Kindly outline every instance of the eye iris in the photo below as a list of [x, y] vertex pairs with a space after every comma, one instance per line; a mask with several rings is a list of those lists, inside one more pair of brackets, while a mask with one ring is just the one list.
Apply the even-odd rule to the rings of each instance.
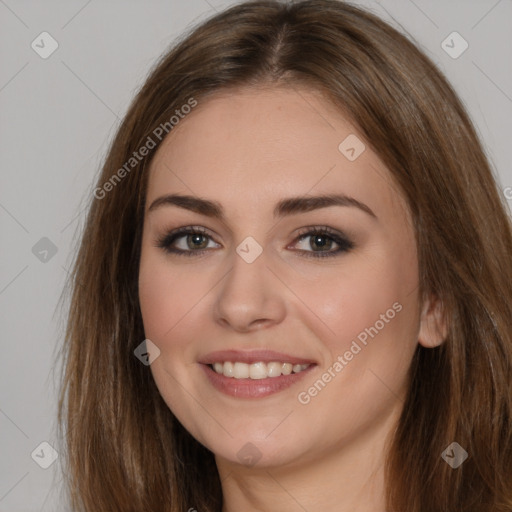
[[329, 238], [324, 235], [315, 235], [312, 237], [313, 243], [312, 241], [311, 246], [313, 249], [315, 245], [318, 247], [322, 248], [322, 249], [329, 245], [330, 240], [326, 239]]
[[[187, 241], [191, 241], [192, 245], [190, 244], [186, 244], [191, 248], [197, 248], [201, 249], [206, 247], [207, 245], [207, 241], [205, 236], [201, 234], [192, 234], [187, 237]], [[203, 239], [203, 243], [201, 245], [201, 239]]]

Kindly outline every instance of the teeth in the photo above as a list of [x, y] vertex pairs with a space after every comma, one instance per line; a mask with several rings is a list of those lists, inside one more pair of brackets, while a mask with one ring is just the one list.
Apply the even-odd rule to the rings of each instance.
[[267, 363], [267, 373], [268, 377], [277, 377], [281, 375], [282, 374], [282, 370], [283, 364], [276, 362], [269, 362], [271, 363]]
[[233, 365], [231, 362], [227, 362], [222, 365], [223, 366], [223, 370], [222, 372], [224, 376], [229, 377], [234, 377], [234, 370]]
[[239, 362], [235, 362], [234, 365], [233, 373], [233, 377], [237, 379], [242, 379], [249, 378], [249, 372], [250, 374], [249, 365]]
[[260, 363], [255, 363], [250, 365], [250, 366], [242, 363], [238, 363], [244, 366], [248, 366], [249, 370], [249, 374], [248, 376], [252, 379], [262, 379], [268, 377], [268, 372], [267, 365], [262, 362], [258, 362]]
[[259, 362], [248, 364], [241, 362], [217, 362], [212, 365], [214, 371], [219, 374], [237, 379], [260, 379], [278, 377], [282, 375], [289, 375], [292, 373], [298, 373], [304, 370], [310, 366], [309, 364], [293, 365], [291, 363], [271, 362], [267, 363]]
[[290, 363], [283, 363], [281, 373], [284, 375], [288, 375], [292, 373], [293, 365]]

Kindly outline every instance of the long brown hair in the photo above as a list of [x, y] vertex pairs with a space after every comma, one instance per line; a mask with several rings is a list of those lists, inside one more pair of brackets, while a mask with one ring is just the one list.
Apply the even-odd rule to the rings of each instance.
[[[245, 86], [313, 87], [359, 127], [366, 141], [386, 165], [412, 210], [418, 252], [421, 299], [434, 296], [440, 299], [449, 330], [441, 346], [429, 349], [418, 345], [411, 364], [409, 389], [386, 462], [387, 509], [391, 512], [512, 511], [512, 230], [507, 208], [473, 126], [460, 100], [435, 65], [408, 39], [374, 15], [350, 4], [333, 0], [314, 0], [293, 2], [257, 1], [235, 5], [194, 28], [161, 58], [134, 99], [110, 147], [89, 211], [69, 284], [71, 295], [62, 361], [63, 373], [58, 419], [65, 445], [65, 473], [72, 509], [79, 512], [180, 511], [194, 508], [200, 511], [221, 512], [222, 492], [213, 454], [191, 437], [174, 417], [160, 395], [149, 370], [134, 355], [134, 349], [145, 339], [138, 299], [138, 269], [148, 167], [177, 109], [203, 101], [210, 93]], [[455, 470], [440, 457], [444, 449], [456, 440], [470, 456]], [[145, 157], [132, 161], [133, 154], [145, 146], [154, 146]]]

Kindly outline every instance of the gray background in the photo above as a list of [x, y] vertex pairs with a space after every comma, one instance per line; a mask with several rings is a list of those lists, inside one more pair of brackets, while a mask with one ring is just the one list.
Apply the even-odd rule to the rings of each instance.
[[[0, 212], [1, 240], [0, 267], [0, 307], [2, 323], [0, 375], [0, 512], [42, 512], [67, 510], [61, 494], [61, 469], [59, 457], [48, 469], [42, 469], [30, 456], [43, 440], [56, 447], [55, 426], [58, 368], [54, 360], [62, 338], [65, 314], [56, 308], [83, 224], [84, 212], [107, 147], [130, 101], [154, 61], [184, 29], [233, 3], [210, 0], [168, 1], [89, 0], [36, 2], [0, 0], [1, 65], [0, 70], [0, 141], [1, 153]], [[483, 140], [509, 207], [512, 203], [511, 141], [512, 93], [512, 0], [385, 0], [359, 1], [414, 38], [443, 70], [467, 106]], [[30, 46], [44, 30], [50, 33], [60, 46], [51, 56], [44, 60]], [[469, 48], [455, 60], [446, 53], [440, 44], [455, 30], [469, 43]], [[38, 253], [32, 248], [45, 236], [57, 247], [56, 255]], [[48, 457], [48, 449], [38, 452]]]

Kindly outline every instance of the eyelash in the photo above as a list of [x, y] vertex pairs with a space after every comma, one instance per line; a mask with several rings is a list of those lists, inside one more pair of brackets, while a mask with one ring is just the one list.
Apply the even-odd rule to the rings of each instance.
[[[332, 257], [348, 252], [354, 248], [354, 244], [346, 237], [342, 236], [327, 226], [311, 226], [302, 229], [297, 236], [294, 242], [299, 242], [306, 238], [316, 235], [328, 235], [324, 238], [330, 239], [338, 244], [339, 248], [333, 251], [311, 251], [299, 250], [299, 252], [304, 253], [305, 257], [319, 258]], [[189, 257], [195, 255], [201, 255], [211, 249], [185, 250], [170, 247], [175, 241], [185, 235], [202, 235], [213, 240], [204, 228], [197, 226], [188, 226], [190, 227], [178, 228], [164, 235], [156, 241], [156, 246], [171, 254]]]

